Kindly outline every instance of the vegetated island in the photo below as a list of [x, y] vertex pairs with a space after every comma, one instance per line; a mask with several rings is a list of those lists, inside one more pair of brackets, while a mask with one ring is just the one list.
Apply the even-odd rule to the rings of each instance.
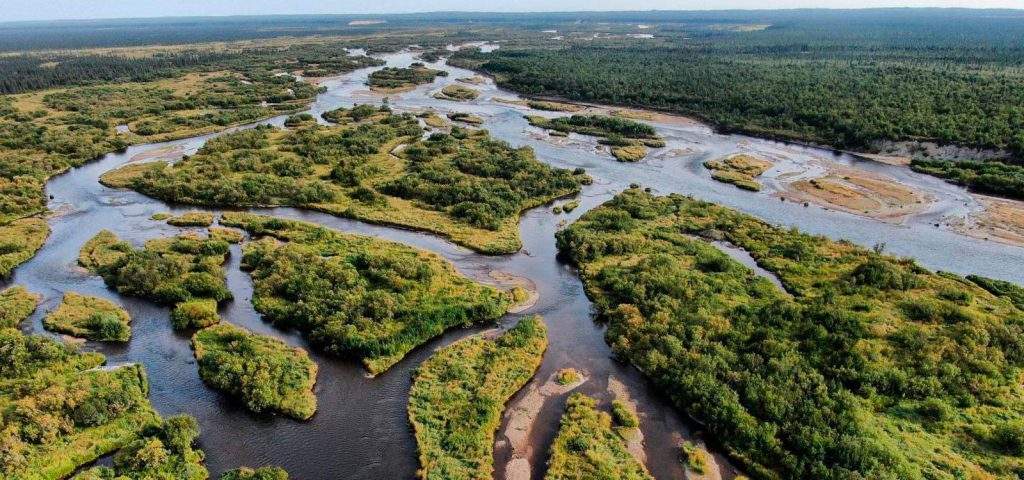
[[613, 427], [612, 416], [598, 409], [595, 400], [580, 393], [575, 393], [569, 397], [565, 412], [562, 417], [558, 433], [552, 445], [545, 480], [582, 480], [586, 479], [601, 480], [654, 480], [642, 464], [630, 454], [621, 436]]
[[[106, 367], [104, 355], [93, 352], [79, 352], [75, 347], [44, 336], [24, 334], [15, 328], [0, 328], [0, 407], [0, 477], [21, 480], [49, 480], [67, 477], [80, 468], [117, 449], [127, 453], [115, 455], [114, 469], [132, 478], [206, 479], [206, 471], [199, 463], [202, 455], [190, 449], [193, 436], [160, 436], [162, 422], [147, 398], [149, 386], [144, 368], [136, 364]], [[115, 478], [103, 473], [110, 467], [98, 467], [74, 477], [80, 479]], [[147, 473], [152, 476], [130, 475], [131, 472]], [[178, 422], [169, 418], [165, 425]], [[187, 443], [189, 448], [179, 448]]]
[[539, 316], [521, 319], [516, 326], [494, 339], [478, 336], [462, 340], [435, 353], [417, 369], [409, 397], [409, 417], [415, 431], [421, 467], [417, 475], [423, 479], [484, 480], [492, 478], [494, 434], [499, 426], [506, 402], [531, 379], [540, 365], [547, 346], [546, 328]]
[[232, 298], [231, 292], [227, 289], [222, 264], [226, 261], [229, 245], [223, 240], [190, 234], [169, 238], [158, 238], [147, 241], [142, 249], [136, 249], [129, 243], [121, 240], [112, 232], [104, 230], [84, 244], [79, 255], [79, 264], [102, 277], [108, 286], [115, 288], [119, 293], [145, 298], [161, 304], [171, 305], [175, 307], [172, 313], [173, 324], [176, 329], [207, 327], [219, 321], [216, 312], [218, 302]]
[[[838, 478], [853, 474], [867, 478], [952, 478], [965, 472], [991, 478], [1011, 478], [1024, 467], [1024, 388], [1018, 380], [1024, 365], [1024, 310], [957, 275], [930, 272], [914, 263], [860, 247], [773, 226], [730, 209], [678, 195], [655, 197], [636, 188], [623, 192], [556, 235], [560, 252], [578, 266], [588, 293], [609, 325], [606, 337], [617, 356], [632, 362], [684, 410], [703, 424], [752, 475], [758, 478]], [[788, 294], [698, 237], [726, 240], [750, 253], [760, 266], [778, 277]]]
[[316, 398], [312, 391], [316, 380], [317, 366], [303, 349], [289, 346], [282, 341], [263, 335], [254, 334], [240, 327], [223, 323], [200, 330], [193, 335], [192, 342], [200, 376], [205, 383], [239, 398], [248, 409], [257, 413], [270, 411], [277, 412], [302, 420], [312, 417], [316, 410]]
[[41, 296], [37, 294], [30, 292], [22, 286], [15, 285], [0, 291], [0, 329], [5, 328], [16, 328], [19, 324], [30, 316], [36, 309]]
[[221, 475], [219, 480], [289, 480], [289, 475], [285, 470], [279, 467], [273, 466], [265, 466], [254, 469], [246, 467], [242, 467], [225, 472]]
[[395, 93], [410, 90], [419, 85], [431, 83], [439, 76], [447, 76], [448, 72], [428, 68], [423, 63], [415, 62], [409, 67], [398, 68], [394, 67], [387, 67], [370, 73], [367, 83], [373, 91], [389, 93]]
[[473, 131], [452, 127], [450, 133], [433, 133], [426, 139], [416, 117], [368, 105], [326, 112], [323, 116], [337, 126], [312, 125], [291, 130], [260, 127], [211, 139], [195, 155], [171, 165], [161, 162], [131, 165], [106, 173], [101, 180], [107, 186], [129, 188], [166, 201], [213, 206], [298, 206], [375, 223], [390, 224], [439, 234], [467, 247], [488, 254], [512, 253], [521, 248], [518, 221], [522, 211], [574, 193], [591, 180], [581, 168], [575, 171], [553, 168], [537, 160], [530, 148], [513, 148], [504, 142], [493, 139], [484, 130]]
[[210, 475], [202, 463], [204, 457], [203, 452], [193, 447], [200, 432], [197, 421], [192, 417], [185, 415], [176, 415], [161, 421], [157, 421], [143, 429], [137, 439], [122, 447], [114, 454], [112, 466], [103, 466], [93, 467], [74, 476], [72, 480], [170, 479], [179, 480], [206, 480]]
[[599, 115], [575, 115], [550, 119], [541, 116], [527, 115], [527, 119], [531, 125], [564, 133], [572, 132], [592, 136], [601, 137], [599, 143], [610, 146], [612, 155], [618, 160], [625, 162], [633, 162], [641, 160], [647, 155], [647, 147], [656, 148], [665, 146], [664, 140], [657, 134], [655, 129], [647, 124], [624, 118]]
[[213, 224], [214, 216], [211, 212], [203, 212], [193, 211], [169, 218], [166, 221], [168, 225], [183, 227], [207, 227]]
[[771, 162], [746, 154], [735, 154], [720, 160], [710, 160], [704, 163], [705, 167], [712, 171], [712, 178], [720, 182], [732, 184], [741, 189], [757, 192], [761, 190], [762, 185], [755, 179], [773, 166]]
[[473, 100], [479, 97], [480, 93], [478, 90], [457, 84], [453, 84], [443, 87], [434, 97], [442, 100], [463, 101]]
[[131, 334], [129, 313], [120, 306], [108, 300], [102, 298], [83, 295], [69, 291], [64, 294], [61, 304], [44, 318], [43, 325], [47, 330], [96, 341], [125, 342], [129, 340]]
[[[0, 279], [9, 277], [16, 267], [33, 257], [42, 246], [50, 232], [47, 222], [40, 218], [28, 217], [14, 220], [6, 224], [0, 221]], [[4, 195], [2, 181], [0, 177], [0, 197]], [[0, 205], [0, 217], [4, 213]], [[4, 200], [0, 198], [0, 203]]]
[[413, 349], [453, 327], [495, 320], [507, 311], [511, 302], [509, 294], [474, 282], [460, 275], [449, 262], [434, 254], [389, 241], [342, 233], [308, 223], [242, 213], [225, 213], [220, 224], [241, 228], [257, 239], [246, 244], [241, 266], [251, 272], [254, 284], [253, 305], [274, 325], [303, 331], [313, 344], [332, 354], [360, 359], [372, 375], [384, 372]]

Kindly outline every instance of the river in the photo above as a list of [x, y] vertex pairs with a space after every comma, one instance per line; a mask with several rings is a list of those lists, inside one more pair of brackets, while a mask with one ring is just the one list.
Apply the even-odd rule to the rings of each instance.
[[[558, 167], [584, 167], [596, 182], [582, 190], [580, 207], [569, 214], [554, 215], [549, 205], [526, 212], [520, 221], [524, 250], [511, 256], [482, 256], [432, 235], [363, 223], [293, 208], [254, 209], [258, 212], [315, 222], [338, 230], [389, 239], [433, 251], [453, 262], [461, 272], [480, 281], [493, 282], [492, 271], [531, 279], [540, 293], [538, 302], [521, 314], [507, 315], [501, 322], [506, 327], [524, 314], [542, 314], [549, 328], [550, 347], [534, 383], [512, 399], [510, 410], [531, 408], [531, 391], [562, 368], [574, 367], [589, 379], [577, 389], [607, 402], [613, 395], [608, 386], [621, 383], [639, 408], [648, 468], [658, 479], [683, 478], [677, 445], [682, 438], [694, 438], [694, 428], [632, 368], [611, 358], [601, 327], [593, 321], [593, 310], [573, 269], [557, 260], [553, 235], [562, 222], [570, 222], [635, 182], [662, 194], [678, 192], [730, 206], [772, 222], [869, 246], [884, 242], [891, 253], [915, 258], [926, 267], [1024, 282], [1024, 249], [962, 236], [933, 226], [937, 219], [979, 208], [964, 190], [907, 170], [818, 149], [734, 135], [718, 135], [705, 125], [677, 121], [653, 124], [669, 143], [638, 164], [618, 163], [589, 138], [572, 135], [561, 146], [525, 122], [526, 108], [494, 101], [493, 97], [516, 99], [516, 94], [499, 90], [490, 82], [473, 86], [483, 92], [478, 100], [458, 103], [432, 98], [432, 92], [473, 72], [444, 65], [443, 61], [434, 66], [450, 71], [449, 77], [387, 99], [396, 110], [462, 111], [481, 115], [492, 135], [518, 146], [532, 146], [540, 160]], [[168, 309], [140, 299], [121, 296], [75, 264], [80, 246], [103, 228], [138, 244], [151, 237], [178, 234], [183, 230], [149, 219], [154, 212], [188, 212], [188, 206], [171, 205], [130, 191], [113, 190], [98, 184], [99, 175], [148, 153], [161, 152], [173, 156], [193, 153], [213, 134], [170, 142], [134, 146], [53, 178], [48, 185], [51, 234], [42, 250], [2, 285], [18, 283], [44, 296], [43, 303], [24, 329], [45, 335], [40, 319], [69, 291], [109, 298], [125, 306], [133, 318], [133, 338], [126, 345], [85, 344], [107, 355], [110, 364], [140, 362], [150, 375], [152, 404], [164, 415], [186, 413], [197, 417], [202, 429], [200, 444], [213, 477], [236, 466], [280, 465], [298, 480], [412, 478], [417, 468], [415, 446], [405, 408], [413, 370], [436, 349], [492, 326], [454, 330], [418, 349], [386, 373], [369, 379], [359, 363], [327, 357], [310, 348], [300, 335], [275, 329], [262, 321], [251, 305], [252, 285], [247, 273], [239, 271], [240, 249], [233, 245], [226, 271], [235, 298], [220, 309], [224, 320], [308, 349], [320, 367], [316, 392], [319, 410], [308, 423], [272, 416], [254, 416], [224, 395], [205, 386], [198, 375], [187, 334], [172, 331]], [[929, 209], [897, 224], [779, 200], [768, 193], [750, 193], [713, 181], [702, 164], [703, 160], [737, 152], [750, 152], [792, 162], [822, 159], [878, 172], [926, 191], [938, 199]], [[514, 449], [506, 440], [507, 420], [498, 433], [496, 476], [504, 478], [505, 466], [514, 455], [528, 461], [534, 477], [539, 479], [567, 394], [545, 396], [523, 449]], [[322, 83], [327, 89], [310, 108], [314, 115], [342, 106], [381, 100], [365, 90], [370, 67]], [[389, 66], [405, 66], [416, 60], [411, 53], [383, 55]], [[724, 456], [714, 455], [725, 479], [735, 474]], [[282, 126], [284, 116], [261, 122]], [[688, 148], [693, 154], [669, 155]]]

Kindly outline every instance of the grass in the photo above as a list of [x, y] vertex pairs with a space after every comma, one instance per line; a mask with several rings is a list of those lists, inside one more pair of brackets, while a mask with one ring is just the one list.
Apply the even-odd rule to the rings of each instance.
[[123, 308], [108, 300], [96, 297], [87, 296], [72, 292], [66, 292], [59, 307], [47, 315], [43, 321], [44, 327], [49, 330], [95, 341], [127, 342], [131, 334], [129, 314]]
[[480, 93], [478, 90], [461, 85], [455, 84], [444, 86], [442, 89], [435, 97], [439, 99], [458, 101], [466, 101], [473, 100], [479, 97]]
[[618, 400], [612, 401], [611, 410], [612, 417], [616, 425], [628, 428], [635, 428], [639, 427], [639, 421], [633, 408], [624, 402]]
[[636, 162], [641, 160], [647, 156], [647, 147], [641, 144], [633, 144], [635, 145], [617, 146], [613, 146], [610, 150], [612, 155], [620, 162]]
[[742, 189], [756, 192], [761, 190], [762, 186], [755, 178], [761, 175], [771, 167], [773, 163], [745, 154], [738, 154], [727, 157], [723, 160], [713, 160], [705, 162], [704, 166], [712, 171], [712, 178], [720, 182], [732, 184]]
[[167, 219], [166, 222], [170, 225], [182, 227], [207, 227], [213, 224], [214, 216], [211, 212], [203, 212], [193, 211]]
[[437, 352], [417, 369], [409, 398], [409, 417], [415, 431], [421, 467], [417, 474], [419, 478], [431, 480], [492, 479], [494, 433], [499, 426], [506, 401], [531, 379], [540, 365], [547, 345], [546, 329], [541, 319], [535, 316], [523, 319], [514, 327], [496, 339], [474, 337], [460, 341]]
[[97, 466], [81, 472], [72, 478], [79, 480], [147, 479], [206, 480], [210, 475], [202, 463], [204, 456], [202, 452], [194, 448], [194, 444], [199, 434], [198, 424], [194, 418], [186, 415], [178, 415], [154, 422], [142, 430], [139, 435], [126, 445], [122, 446], [114, 455], [111, 466]]
[[454, 112], [447, 115], [450, 120], [464, 123], [472, 125], [480, 125], [484, 123], [484, 119], [478, 116], [462, 112]]
[[681, 455], [684, 465], [688, 470], [700, 475], [706, 474], [708, 460], [708, 456], [707, 452], [690, 441], [684, 441], [680, 447]]
[[[1018, 355], [1024, 333], [1024, 311], [1013, 304], [1010, 290], [988, 285], [998, 296], [957, 275], [933, 273], [909, 260], [885, 255], [881, 248], [870, 249], [769, 224], [727, 208], [679, 195], [656, 197], [632, 187], [557, 234], [560, 253], [578, 266], [589, 296], [608, 325], [607, 338], [617, 356], [633, 363], [683, 410], [703, 424], [754, 478], [842, 478], [849, 472], [867, 478], [954, 478], [966, 471], [978, 478], [1013, 478], [1024, 466], [1016, 441], [1024, 435], [1024, 386], [1017, 380], [1024, 371], [1024, 356]], [[786, 287], [784, 292], [701, 238], [723, 239], [745, 250]]]
[[495, 320], [507, 312], [511, 295], [474, 282], [460, 275], [450, 263], [435, 254], [388, 241], [342, 233], [308, 223], [240, 213], [229, 213], [222, 217], [221, 224], [241, 228], [259, 240], [246, 244], [242, 266], [251, 271], [254, 284], [254, 307], [277, 326], [302, 330], [314, 344], [332, 354], [360, 359], [372, 374], [381, 373], [402, 359], [408, 352], [450, 328]]
[[576, 112], [582, 110], [584, 107], [575, 104], [551, 101], [529, 100], [525, 103], [531, 108], [537, 110], [564, 112]]
[[200, 330], [193, 337], [192, 342], [201, 377], [208, 385], [224, 391], [241, 400], [244, 405], [253, 412], [278, 412], [300, 420], [310, 419], [316, 411], [316, 398], [313, 391], [317, 373], [317, 366], [303, 349], [289, 346], [281, 341], [267, 336], [254, 334], [242, 328], [227, 324], [221, 324]]
[[613, 429], [611, 415], [597, 409], [596, 403], [592, 398], [577, 393], [569, 397], [558, 433], [552, 445], [545, 480], [647, 480], [652, 478], [643, 466], [628, 452], [622, 439]]
[[16, 267], [33, 257], [42, 246], [49, 234], [49, 227], [45, 220], [38, 218], [25, 218], [15, 220], [5, 225], [0, 225], [0, 279], [8, 277]]
[[467, 131], [453, 126], [450, 134], [436, 133], [425, 139], [417, 118], [407, 114], [397, 114], [372, 106], [362, 105], [323, 114], [337, 126], [310, 125], [287, 131], [263, 127], [223, 136], [209, 141], [197, 154], [171, 166], [163, 163], [135, 164], [104, 174], [101, 181], [111, 187], [132, 188], [147, 195], [180, 203], [213, 206], [295, 206], [374, 223], [395, 225], [442, 235], [454, 242], [486, 254], [511, 254], [522, 247], [517, 220], [523, 211], [575, 192], [589, 179], [586, 174], [552, 168], [538, 161], [532, 151], [492, 139], [485, 131]]
[[423, 63], [414, 63], [410, 67], [404, 68], [387, 67], [373, 72], [369, 75], [367, 83], [372, 90], [386, 92], [395, 92], [410, 89], [422, 84], [432, 83], [437, 76], [446, 76], [448, 72], [427, 68]]
[[35, 310], [41, 297], [37, 294], [32, 293], [20, 285], [16, 285], [0, 291], [0, 328], [16, 328], [19, 324], [30, 316]]
[[219, 227], [210, 227], [209, 229], [210, 237], [216, 239], [232, 244], [236, 244], [241, 243], [244, 239], [244, 233], [238, 230], [229, 228]]

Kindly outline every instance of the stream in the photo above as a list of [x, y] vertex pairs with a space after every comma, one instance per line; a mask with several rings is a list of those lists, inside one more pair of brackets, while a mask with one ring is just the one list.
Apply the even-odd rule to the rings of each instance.
[[[534, 382], [510, 400], [509, 410], [538, 409], [532, 428], [525, 432], [526, 446], [510, 442], [508, 417], [496, 436], [495, 478], [506, 478], [505, 467], [513, 458], [527, 462], [533, 478], [540, 478], [568, 392], [545, 396], [538, 406], [527, 392], [546, 382], [561, 368], [572, 367], [584, 373], [588, 380], [574, 390], [592, 395], [607, 404], [623, 386], [637, 406], [644, 440], [643, 449], [650, 472], [658, 479], [684, 478], [677, 446], [682, 439], [702, 440], [696, 428], [630, 366], [614, 360], [575, 270], [557, 260], [554, 235], [563, 222], [570, 222], [635, 182], [659, 194], [680, 193], [729, 206], [772, 222], [868, 246], [884, 242], [889, 253], [915, 258], [924, 266], [963, 274], [974, 273], [1024, 283], [1024, 249], [964, 236], [932, 226], [945, 216], [966, 214], [980, 207], [962, 188], [899, 168], [825, 150], [735, 135], [719, 135], [703, 124], [681, 121], [653, 124], [668, 143], [639, 163], [618, 163], [592, 139], [573, 134], [557, 140], [528, 125], [522, 114], [562, 115], [494, 101], [493, 97], [520, 98], [492, 84], [471, 85], [482, 93], [476, 101], [454, 102], [431, 97], [443, 86], [475, 73], [445, 65], [443, 60], [430, 66], [450, 71], [450, 75], [405, 93], [389, 95], [388, 103], [398, 111], [462, 111], [482, 116], [491, 134], [516, 146], [531, 146], [541, 161], [562, 168], [584, 167], [596, 181], [582, 190], [580, 207], [568, 214], [554, 215], [549, 204], [526, 212], [520, 221], [524, 250], [508, 256], [483, 256], [432, 235], [365, 223], [294, 208], [251, 209], [255, 212], [313, 222], [342, 231], [388, 239], [438, 253], [456, 265], [460, 272], [482, 282], [495, 284], [494, 271], [530, 279], [540, 293], [538, 303], [521, 313], [507, 315], [500, 323], [508, 327], [524, 314], [541, 314], [549, 328], [549, 348]], [[149, 373], [151, 402], [163, 416], [184, 413], [196, 416], [202, 429], [200, 444], [213, 477], [238, 466], [279, 465], [295, 479], [411, 479], [417, 470], [416, 447], [407, 418], [406, 401], [414, 369], [437, 349], [494, 325], [451, 331], [416, 350], [384, 374], [371, 379], [357, 362], [322, 355], [295, 332], [278, 330], [263, 322], [251, 305], [252, 284], [248, 274], [239, 270], [240, 248], [233, 245], [226, 268], [228, 285], [236, 297], [220, 308], [224, 320], [308, 349], [320, 368], [316, 390], [319, 411], [308, 423], [277, 416], [256, 416], [200, 380], [190, 346], [190, 335], [172, 331], [168, 309], [140, 299], [121, 296], [76, 264], [79, 247], [103, 228], [137, 244], [158, 236], [176, 235], [186, 230], [149, 219], [154, 212], [188, 212], [193, 207], [172, 205], [129, 191], [108, 189], [97, 182], [100, 175], [144, 155], [174, 158], [193, 153], [215, 134], [168, 142], [133, 146], [53, 178], [48, 185], [51, 234], [42, 250], [0, 286], [18, 283], [43, 296], [43, 304], [25, 325], [26, 332], [45, 334], [40, 320], [68, 291], [108, 298], [126, 307], [133, 320], [131, 341], [121, 346], [87, 342], [83, 347], [105, 353], [110, 364], [141, 362]], [[926, 192], [937, 199], [929, 208], [897, 225], [771, 197], [771, 171], [767, 175], [768, 190], [753, 194], [713, 180], [702, 164], [704, 160], [744, 151], [787, 162], [830, 161], [883, 174]], [[312, 115], [355, 103], [380, 103], [381, 97], [368, 91], [364, 81], [375, 66], [321, 82], [327, 89], [310, 107]], [[719, 469], [704, 478], [730, 478], [736, 474], [725, 456], [713, 454]], [[388, 66], [405, 66], [417, 60], [411, 52], [382, 55]], [[261, 122], [282, 126], [285, 116]]]

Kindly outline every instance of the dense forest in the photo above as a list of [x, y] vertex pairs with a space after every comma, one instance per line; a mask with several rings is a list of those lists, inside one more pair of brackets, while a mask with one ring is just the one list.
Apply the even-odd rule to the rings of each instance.
[[[994, 281], [985, 286], [1007, 297], [996, 296], [958, 275], [930, 273], [913, 262], [856, 246], [769, 225], [729, 209], [678, 195], [658, 197], [630, 188], [558, 234], [560, 252], [579, 267], [589, 295], [608, 326], [606, 337], [616, 354], [637, 366], [688, 414], [694, 416], [758, 478], [847, 478], [951, 479], [977, 475], [993, 478], [1017, 478], [1024, 470], [1024, 389], [1018, 380], [1024, 368], [1024, 313], [1010, 301], [1013, 291]], [[785, 292], [719, 250], [703, 238], [727, 240], [745, 250], [785, 286]]]
[[361, 360], [373, 375], [383, 372], [402, 359], [409, 351], [453, 327], [495, 320], [507, 311], [510, 301], [509, 295], [465, 278], [449, 263], [436, 255], [392, 242], [337, 232], [313, 224], [242, 213], [225, 215], [222, 224], [243, 229], [262, 240], [248, 243], [244, 250], [243, 267], [250, 271], [254, 282], [254, 306], [267, 320], [282, 328], [294, 328], [306, 334], [314, 344], [332, 354]]
[[925, 173], [947, 179], [949, 182], [965, 186], [972, 191], [1024, 200], [1024, 165], [1008, 164], [994, 161], [982, 162], [957, 162], [946, 160], [913, 159], [910, 165], [914, 171]]

